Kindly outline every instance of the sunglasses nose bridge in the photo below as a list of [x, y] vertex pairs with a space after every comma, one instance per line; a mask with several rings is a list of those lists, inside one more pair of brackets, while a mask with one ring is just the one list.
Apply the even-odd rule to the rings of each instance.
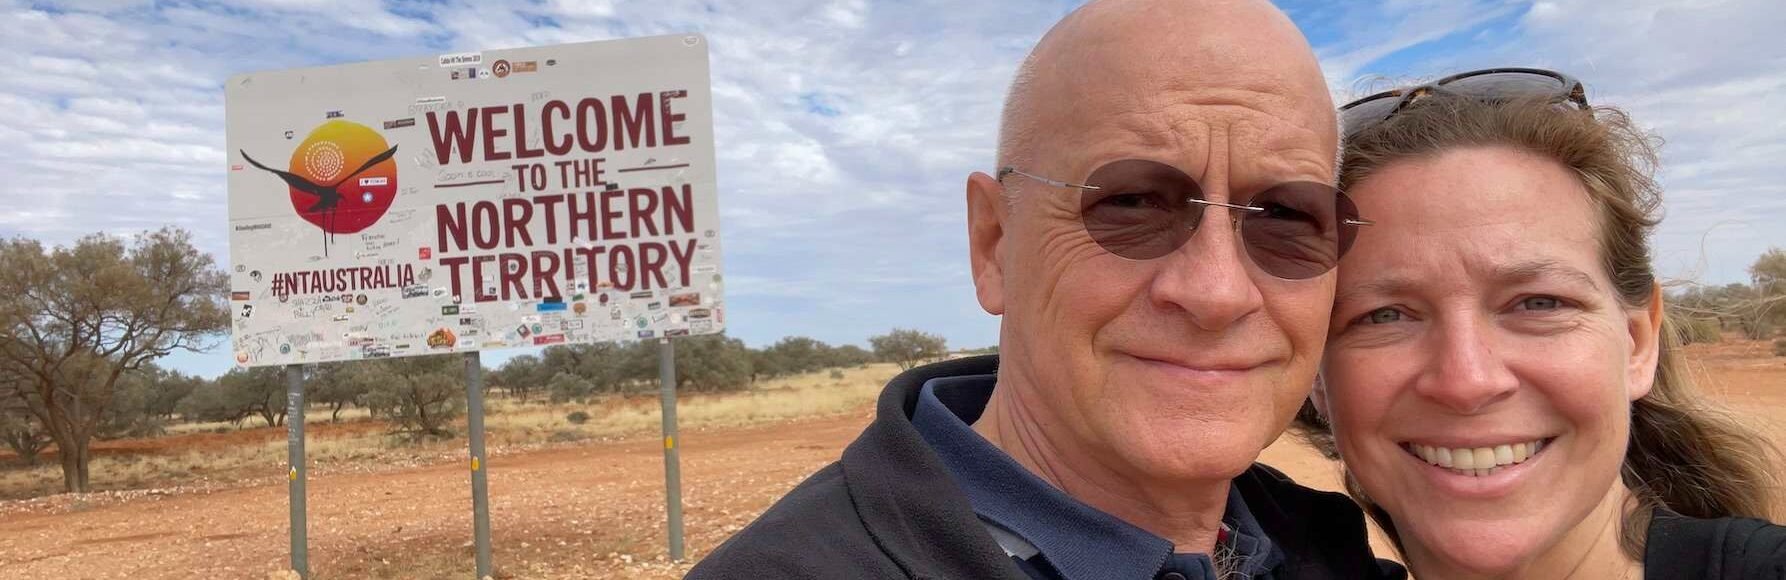
[[[1245, 264], [1251, 261], [1250, 250], [1241, 232], [1243, 216], [1263, 209], [1250, 206], [1211, 201], [1189, 195], [1185, 200], [1189, 206], [1195, 208], [1195, 215], [1186, 220], [1183, 231], [1183, 238], [1169, 253], [1188, 252], [1194, 255], [1206, 257], [1231, 250], [1234, 258]], [[1202, 232], [1204, 220], [1222, 220], [1225, 214], [1228, 227], [1224, 233]], [[1201, 243], [1202, 248], [1190, 249]]]
[[1211, 201], [1190, 195], [1185, 201], [1190, 204], [1201, 206], [1197, 214], [1197, 218], [1190, 223], [1188, 228], [1193, 231], [1199, 228], [1203, 219], [1210, 213], [1210, 208], [1215, 207], [1227, 209], [1226, 216], [1233, 227], [1238, 228], [1244, 216], [1249, 213], [1263, 212], [1264, 208], [1241, 204], [1235, 204]]

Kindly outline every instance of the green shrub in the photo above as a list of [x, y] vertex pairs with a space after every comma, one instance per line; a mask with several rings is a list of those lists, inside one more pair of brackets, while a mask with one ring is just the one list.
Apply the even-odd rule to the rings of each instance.
[[1679, 331], [1682, 344], [1705, 343], [1709, 344], [1722, 342], [1723, 337], [1721, 324], [1717, 318], [1697, 317], [1684, 317], [1679, 319], [1681, 323]]
[[1786, 356], [1786, 338], [1781, 339], [1776, 339], [1773, 344], [1773, 351], [1775, 356]]
[[589, 414], [583, 411], [575, 411], [570, 413], [566, 416], [566, 420], [574, 424], [581, 425], [587, 423], [591, 418]]
[[834, 369], [829, 372], [829, 377], [834, 380], [841, 380], [845, 378], [845, 375], [843, 371], [838, 369]]

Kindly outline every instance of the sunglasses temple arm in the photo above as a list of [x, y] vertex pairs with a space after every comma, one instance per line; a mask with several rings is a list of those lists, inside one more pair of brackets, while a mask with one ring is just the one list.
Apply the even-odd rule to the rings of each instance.
[[1006, 174], [1015, 174], [1039, 181], [1045, 184], [1057, 187], [1062, 187], [1082, 189], [1095, 191], [1100, 189], [1099, 187], [1073, 183], [1056, 180], [1022, 171], [1012, 167], [1005, 167], [1001, 169], [999, 177], [1001, 178]]

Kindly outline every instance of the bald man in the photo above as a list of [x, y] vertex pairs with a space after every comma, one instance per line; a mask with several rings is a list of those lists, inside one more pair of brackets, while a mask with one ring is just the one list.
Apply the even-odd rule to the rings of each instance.
[[1327, 330], [1337, 261], [1364, 220], [1333, 187], [1338, 142], [1332, 105], [1309, 45], [1286, 17], [1264, 1], [1110, 0], [1087, 4], [1054, 26], [1025, 60], [1007, 97], [995, 174], [974, 173], [966, 183], [970, 256], [979, 303], [1001, 319], [1000, 354], [915, 368], [892, 380], [879, 399], [876, 418], [837, 461], [812, 476], [693, 569], [690, 578], [1255, 579], [1394, 577], [1399, 570], [1372, 557], [1361, 513], [1345, 495], [1306, 489], [1254, 460], [1284, 429], [1311, 389]]

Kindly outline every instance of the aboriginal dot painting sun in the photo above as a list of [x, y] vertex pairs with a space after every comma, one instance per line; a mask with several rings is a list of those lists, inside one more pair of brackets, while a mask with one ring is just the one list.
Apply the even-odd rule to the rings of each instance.
[[274, 174], [286, 183], [293, 209], [298, 215], [323, 231], [325, 256], [332, 235], [357, 233], [376, 223], [390, 208], [398, 191], [397, 164], [393, 157], [397, 148], [389, 145], [379, 133], [364, 125], [342, 120], [332, 120], [312, 130], [293, 152], [286, 171], [266, 166], [242, 151], [243, 157], [255, 167]]

